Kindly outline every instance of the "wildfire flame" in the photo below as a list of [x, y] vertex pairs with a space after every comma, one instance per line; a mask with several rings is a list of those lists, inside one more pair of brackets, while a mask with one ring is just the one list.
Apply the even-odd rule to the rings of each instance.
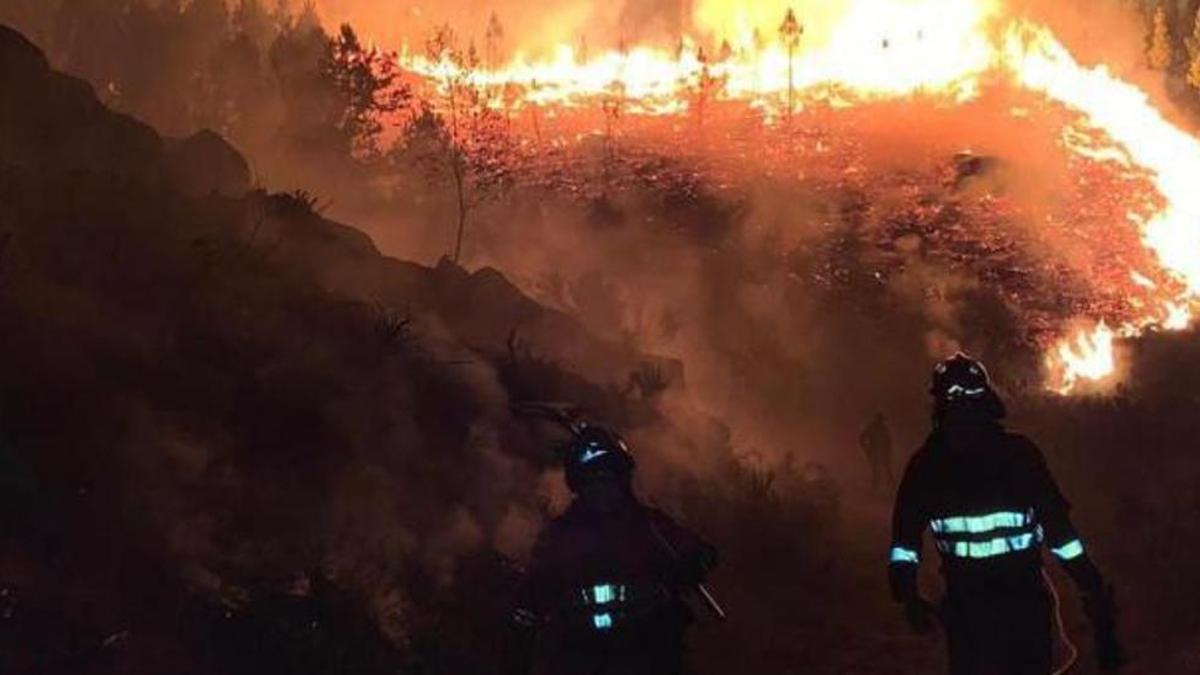
[[[768, 123], [817, 98], [839, 105], [922, 95], [954, 104], [974, 100], [990, 78], [1000, 78], [1078, 112], [1083, 122], [1064, 131], [1063, 147], [1079, 157], [1140, 169], [1150, 178], [1162, 199], [1130, 210], [1127, 216], [1173, 286], [1159, 285], [1133, 270], [1133, 283], [1152, 292], [1154, 303], [1140, 308], [1140, 317], [1115, 326], [1093, 319], [1092, 327], [1078, 330], [1046, 348], [1047, 387], [1068, 394], [1084, 381], [1102, 381], [1115, 373], [1114, 342], [1155, 327], [1172, 331], [1189, 327], [1200, 292], [1200, 193], [1195, 182], [1200, 173], [1200, 141], [1168, 121], [1139, 88], [1114, 76], [1105, 66], [1083, 67], [1049, 29], [1024, 19], [1006, 17], [999, 0], [848, 0], [813, 9], [814, 17], [797, 16], [799, 26], [778, 25], [785, 8], [775, 2], [697, 1], [693, 18], [701, 38], [684, 38], [675, 50], [645, 46], [607, 51], [585, 59], [569, 45], [560, 45], [550, 59], [532, 60], [519, 53], [501, 68], [470, 67], [459, 60], [404, 53], [401, 66], [426, 79], [435, 89], [456, 78], [483, 87], [504, 88], [509, 94], [501, 105], [516, 110], [526, 107], [553, 109], [583, 108], [619, 96], [627, 114], [670, 115], [687, 112], [697, 81], [715, 82], [715, 99], [741, 102], [761, 111]], [[1085, 140], [1087, 128], [1100, 132], [1112, 143], [1098, 147]]]
[[1117, 335], [1102, 321], [1093, 330], [1077, 332], [1073, 337], [1060, 341], [1046, 357], [1048, 367], [1061, 373], [1060, 382], [1050, 385], [1053, 390], [1063, 394], [1070, 393], [1083, 380], [1100, 381], [1111, 376], [1116, 371], [1116, 361], [1114, 353], [1114, 342]]
[[[428, 55], [405, 53], [401, 61], [404, 67], [437, 83], [455, 77], [482, 87], [514, 87], [522, 93], [512, 106], [534, 105], [589, 106], [619, 90], [630, 111], [643, 114], [673, 114], [688, 108], [687, 90], [704, 75], [721, 83], [720, 97], [778, 108], [787, 94], [831, 85], [857, 99], [896, 98], [920, 92], [944, 94], [953, 100], [967, 100], [976, 93], [979, 76], [991, 69], [999, 53], [986, 28], [997, 4], [990, 0], [860, 0], [846, 4], [817, 39], [797, 36], [793, 45], [783, 33], [753, 29], [762, 12], [748, 10], [760, 4], [701, 3], [696, 12], [698, 25], [709, 25], [723, 48], [701, 51], [695, 38], [684, 37], [674, 50], [645, 46], [607, 51], [584, 60], [574, 45], [559, 45], [551, 58], [534, 61], [519, 53], [503, 68], [472, 68], [451, 58], [430, 59]], [[741, 27], [729, 33], [721, 28], [729, 24]]]

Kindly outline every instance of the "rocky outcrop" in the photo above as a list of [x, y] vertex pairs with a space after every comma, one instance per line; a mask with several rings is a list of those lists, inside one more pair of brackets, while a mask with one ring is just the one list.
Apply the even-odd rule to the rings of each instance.
[[230, 197], [243, 196], [251, 187], [250, 169], [244, 157], [221, 136], [209, 130], [202, 130], [183, 140], [168, 144], [168, 169], [174, 186], [185, 195], [192, 196], [218, 195]]
[[459, 342], [495, 354], [503, 353], [514, 333], [541, 356], [562, 362], [593, 377], [618, 381], [648, 359], [627, 346], [597, 339], [572, 317], [539, 305], [493, 268], [470, 273], [447, 261], [433, 269], [384, 257], [363, 232], [321, 217], [317, 199], [303, 192], [273, 195], [251, 190], [251, 172], [244, 157], [220, 135], [206, 129], [182, 140], [165, 140], [149, 126], [102, 106], [87, 82], [53, 71], [38, 48], [12, 29], [0, 25], [0, 71], [7, 95], [0, 97], [0, 163], [12, 170], [55, 180], [64, 186], [83, 181], [140, 185], [162, 198], [194, 201], [190, 212], [205, 212], [209, 221], [248, 220], [259, 242], [270, 241], [274, 252], [294, 271], [318, 281], [328, 289], [423, 313], [451, 331]]
[[153, 183], [163, 180], [163, 141], [154, 130], [132, 118], [107, 109], [97, 99], [89, 84], [80, 79], [52, 71], [44, 55], [24, 37], [8, 27], [0, 26], [0, 81], [4, 90], [0, 98], [0, 162], [42, 171], [103, 174], [118, 179]]

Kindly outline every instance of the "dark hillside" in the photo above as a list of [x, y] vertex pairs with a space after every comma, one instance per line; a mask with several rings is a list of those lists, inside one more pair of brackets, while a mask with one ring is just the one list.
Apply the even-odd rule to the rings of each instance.
[[520, 554], [542, 513], [536, 482], [548, 457], [508, 414], [512, 394], [582, 401], [617, 421], [654, 418], [648, 407], [617, 389], [644, 359], [623, 347], [592, 339], [573, 319], [534, 304], [494, 270], [469, 273], [449, 263], [431, 269], [383, 257], [361, 232], [323, 219], [312, 196], [251, 191], [244, 160], [220, 138], [205, 131], [185, 141], [164, 141], [153, 129], [101, 106], [83, 81], [51, 71], [37, 49], [9, 28], [0, 30], [0, 299], [0, 389], [3, 393], [0, 489], [5, 536], [0, 558], [4, 613], [0, 666], [2, 672], [325, 672], [337, 662], [357, 672], [393, 672], [404, 663], [456, 661], [443, 672], [470, 672], [489, 662], [490, 648], [448, 649], [473, 635], [472, 620], [494, 632], [503, 597], [476, 606], [448, 632], [444, 625], [462, 588], [504, 588], [510, 574], [499, 553]]

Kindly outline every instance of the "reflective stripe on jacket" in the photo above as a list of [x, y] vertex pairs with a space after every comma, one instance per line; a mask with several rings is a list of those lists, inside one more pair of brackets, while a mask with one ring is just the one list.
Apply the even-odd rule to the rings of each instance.
[[894, 595], [901, 601], [915, 592], [924, 532], [929, 529], [943, 562], [943, 570], [952, 593], [955, 585], [969, 583], [972, 578], [1010, 574], [1014, 577], [1033, 578], [1028, 572], [1039, 567], [1041, 544], [1046, 543], [1057, 557], [1068, 561], [1083, 555], [1083, 549], [1069, 517], [1069, 506], [1050, 473], [1039, 449], [1028, 438], [1008, 432], [996, 423], [985, 423], [935, 431], [910, 461], [900, 485], [893, 515], [893, 539], [889, 557]]

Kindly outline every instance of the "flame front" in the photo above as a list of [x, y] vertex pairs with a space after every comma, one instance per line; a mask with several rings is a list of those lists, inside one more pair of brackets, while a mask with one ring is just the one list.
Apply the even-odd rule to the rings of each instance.
[[[586, 59], [569, 45], [560, 46], [551, 59], [531, 60], [518, 54], [506, 67], [476, 70], [449, 60], [406, 54], [401, 64], [438, 88], [453, 78], [511, 92], [500, 106], [557, 109], [590, 108], [617, 95], [628, 114], [669, 115], [685, 113], [693, 103], [692, 91], [699, 80], [715, 83], [714, 99], [739, 102], [761, 111], [767, 123], [776, 122], [794, 108], [817, 99], [836, 106], [919, 95], [952, 104], [974, 100], [991, 77], [1033, 92], [1078, 113], [1082, 121], [1063, 130], [1065, 150], [1093, 162], [1111, 162], [1136, 168], [1148, 176], [1162, 199], [1129, 209], [1128, 216], [1161, 269], [1153, 272], [1174, 282], [1157, 285], [1135, 269], [1129, 271], [1137, 286], [1150, 292], [1153, 302], [1139, 307], [1139, 316], [1112, 327], [1093, 316], [1092, 328], [1076, 331], [1047, 346], [1048, 388], [1067, 394], [1083, 381], [1103, 380], [1115, 372], [1114, 340], [1137, 335], [1151, 326], [1172, 330], [1187, 328], [1200, 293], [1200, 193], [1195, 182], [1200, 174], [1200, 141], [1168, 121], [1139, 88], [1114, 76], [1105, 66], [1083, 67], [1048, 28], [1022, 19], [1006, 17], [999, 0], [846, 0], [819, 4], [790, 28], [778, 22], [788, 9], [782, 2], [732, 2], [728, 0], [697, 0], [693, 17], [697, 38], [684, 38], [675, 50], [645, 46], [608, 51]], [[1109, 140], [1098, 145], [1088, 141], [1090, 130]]]
[[858, 0], [826, 3], [814, 20], [822, 30], [807, 29], [791, 38], [777, 26], [787, 7], [778, 3], [701, 2], [696, 9], [696, 23], [707, 35], [703, 41], [716, 46], [701, 51], [699, 39], [684, 37], [674, 49], [644, 46], [608, 51], [585, 59], [573, 45], [559, 45], [551, 58], [533, 61], [518, 53], [508, 65], [495, 69], [470, 69], [445, 59], [431, 60], [427, 55], [405, 54], [403, 66], [436, 82], [455, 76], [481, 86], [511, 86], [523, 92], [514, 105], [589, 106], [619, 90], [633, 112], [648, 114], [678, 113], [688, 107], [685, 91], [704, 75], [721, 83], [721, 98], [779, 107], [787, 94], [829, 85], [860, 99], [901, 97], [922, 91], [961, 100], [974, 94], [978, 76], [992, 68], [998, 52], [986, 29], [997, 11], [994, 0]]
[[1058, 379], [1050, 387], [1069, 393], [1080, 380], [1101, 380], [1114, 372], [1113, 341], [1118, 337], [1133, 337], [1152, 324], [1172, 331], [1186, 328], [1191, 322], [1191, 307], [1200, 295], [1200, 191], [1195, 190], [1195, 180], [1200, 174], [1200, 141], [1167, 121], [1141, 90], [1112, 76], [1106, 67], [1082, 68], [1061, 43], [1045, 28], [1020, 23], [1010, 30], [1005, 41], [1006, 63], [1020, 84], [1085, 113], [1090, 124], [1101, 129], [1121, 145], [1131, 161], [1150, 172], [1166, 204], [1164, 209], [1145, 215], [1130, 212], [1129, 217], [1139, 227], [1145, 244], [1156, 254], [1159, 263], [1185, 286], [1176, 297], [1164, 296], [1137, 321], [1112, 330], [1102, 323], [1091, 331], [1078, 333], [1056, 345], [1051, 374]]
[[[717, 70], [720, 76], [729, 78], [729, 96], [747, 98], [780, 96], [791, 88], [808, 88], [831, 83], [862, 96], [903, 96], [919, 90], [940, 90], [955, 96], [972, 90], [973, 78], [990, 67], [995, 53], [984, 28], [997, 11], [994, 1], [963, 2], [959, 0], [878, 0], [871, 2], [829, 2], [810, 8], [814, 15], [801, 17], [808, 28], [794, 39], [793, 55], [789, 56], [789, 40], [779, 24], [789, 5], [781, 2], [734, 3], [718, 0], [709, 0], [696, 7], [697, 23], [713, 40], [733, 46], [733, 57]], [[762, 35], [769, 36], [764, 46]]]

